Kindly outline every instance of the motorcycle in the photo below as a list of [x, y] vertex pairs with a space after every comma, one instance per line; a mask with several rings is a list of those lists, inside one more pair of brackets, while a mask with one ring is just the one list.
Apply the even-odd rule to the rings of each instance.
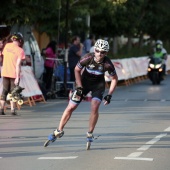
[[155, 56], [151, 56], [150, 59], [148, 67], [148, 77], [152, 82], [153, 86], [155, 84], [160, 84], [161, 81], [164, 80], [164, 75], [163, 70], [164, 68], [163, 59], [154, 57]]

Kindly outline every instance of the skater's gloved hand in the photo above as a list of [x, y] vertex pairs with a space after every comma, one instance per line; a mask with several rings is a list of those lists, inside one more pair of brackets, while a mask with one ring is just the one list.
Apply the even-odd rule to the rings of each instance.
[[76, 90], [76, 95], [78, 96], [82, 96], [83, 91], [83, 87], [77, 87]]
[[112, 97], [111, 95], [106, 95], [104, 98], [104, 105], [109, 104]]

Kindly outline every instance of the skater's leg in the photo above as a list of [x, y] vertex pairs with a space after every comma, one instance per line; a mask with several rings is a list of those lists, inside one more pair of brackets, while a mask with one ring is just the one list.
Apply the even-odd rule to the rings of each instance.
[[1, 109], [4, 109], [5, 103], [5, 101], [4, 100], [0, 100]]
[[98, 120], [99, 115], [98, 110], [101, 103], [100, 101], [93, 99], [92, 98], [91, 105], [91, 110], [89, 122], [89, 131], [87, 131], [92, 133], [93, 132], [95, 127]]
[[66, 124], [70, 118], [72, 114], [72, 112], [76, 109], [78, 105], [74, 104], [70, 102], [66, 108], [62, 116], [60, 121], [59, 128], [55, 130], [54, 131], [53, 133], [48, 136], [48, 140], [45, 142], [44, 147], [48, 146], [49, 144], [49, 142], [54, 142], [57, 138], [61, 138], [64, 134], [64, 133], [63, 129]]
[[58, 130], [62, 131], [64, 127], [70, 118], [72, 114], [72, 112], [79, 106], [70, 102], [67, 107], [63, 113], [63, 114], [60, 121]]
[[70, 101], [68, 105], [65, 110], [66, 111], [64, 111], [59, 124], [59, 126], [56, 130], [55, 129], [53, 133], [49, 135], [48, 140], [53, 141], [57, 140], [55, 139], [57, 138], [61, 138], [64, 134], [64, 133], [63, 129], [66, 124], [70, 118], [72, 114], [72, 112], [76, 109], [78, 105], [71, 102]]
[[[16, 106], [16, 102], [10, 101], [11, 109], [11, 114], [13, 115], [17, 115], [16, 110], [15, 112]], [[15, 79], [11, 78], [10, 81], [10, 91], [11, 91], [15, 88], [15, 84], [14, 83]]]
[[1, 115], [5, 115], [4, 106], [5, 108], [5, 101], [4, 100], [0, 100], [0, 107], [1, 105], [0, 109], [0, 113]]
[[3, 77], [3, 90], [0, 97], [1, 110], [2, 114], [6, 114], [4, 113], [4, 109], [6, 101], [7, 95], [9, 91], [10, 86], [10, 82], [9, 78]]
[[10, 101], [11, 109], [11, 113], [12, 115], [16, 115], [16, 110], [15, 112], [16, 108], [16, 102]]

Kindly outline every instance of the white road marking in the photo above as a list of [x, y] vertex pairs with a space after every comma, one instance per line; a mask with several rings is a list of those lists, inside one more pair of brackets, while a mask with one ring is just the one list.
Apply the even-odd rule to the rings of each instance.
[[146, 144], [150, 145], [155, 143], [160, 140], [160, 138], [164, 137], [168, 134], [166, 133], [162, 134], [161, 134], [157, 136], [148, 142]]
[[168, 128], [164, 130], [166, 132], [170, 132], [170, 127], [168, 127]]
[[155, 138], [151, 140], [146, 143], [146, 144], [151, 145], [152, 145], [160, 140], [159, 138]]
[[140, 150], [138, 151], [142, 150], [145, 151], [151, 147], [153, 145], [145, 145], [141, 146], [141, 147], [136, 150]]
[[1, 156], [0, 159], [2, 158]]
[[131, 157], [135, 158], [140, 156], [143, 152], [136, 152], [132, 153], [126, 157], [130, 157], [133, 158]]
[[154, 138], [161, 138], [166, 136], [167, 134], [168, 133], [163, 133], [159, 135]]
[[137, 157], [139, 158], [127, 157], [116, 157], [113, 159], [126, 160], [135, 160], [148, 161], [153, 161], [153, 158], [144, 158], [140, 157], [142, 158]]
[[57, 160], [66, 159], [75, 159], [79, 156], [72, 156], [68, 157], [40, 157], [37, 159], [42, 160], [56, 160], [59, 159]]
[[[126, 157], [115, 157], [114, 159], [130, 160], [138, 160], [149, 161], [153, 161], [153, 158], [142, 158], [138, 157], [144, 152], [135, 152], [133, 153], [132, 153]], [[163, 137], [164, 137], [168, 134], [167, 133], [163, 133], [157, 136], [151, 140], [147, 142], [145, 142], [147, 143], [136, 150], [144, 150], [142, 151], [149, 149], [149, 148]], [[170, 127], [164, 130], [165, 131], [170, 131]]]

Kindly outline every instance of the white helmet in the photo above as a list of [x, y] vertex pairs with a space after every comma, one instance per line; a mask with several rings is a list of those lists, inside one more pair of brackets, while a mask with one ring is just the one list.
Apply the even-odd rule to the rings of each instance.
[[157, 44], [163, 45], [163, 42], [161, 40], [157, 40], [156, 43]]
[[94, 46], [96, 50], [97, 49], [108, 52], [109, 50], [109, 45], [108, 41], [102, 40], [103, 39], [98, 39], [95, 44]]

